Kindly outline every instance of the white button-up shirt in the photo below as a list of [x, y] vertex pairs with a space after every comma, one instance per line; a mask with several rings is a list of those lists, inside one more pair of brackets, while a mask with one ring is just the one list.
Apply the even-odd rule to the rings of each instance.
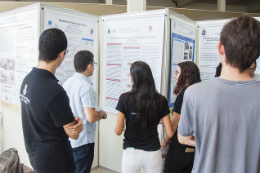
[[75, 148], [86, 144], [93, 143], [95, 142], [96, 126], [96, 122], [92, 123], [88, 122], [85, 115], [84, 111], [84, 107], [92, 108], [96, 108], [96, 112], [101, 110], [98, 106], [97, 97], [96, 93], [93, 88], [92, 85], [91, 81], [85, 76], [84, 75], [79, 73], [76, 73], [66, 81], [63, 85], [64, 88], [70, 100], [70, 106], [74, 115], [75, 116], [80, 117], [83, 123], [83, 129], [79, 136], [80, 137], [76, 140], [70, 139], [71, 144], [72, 148]]

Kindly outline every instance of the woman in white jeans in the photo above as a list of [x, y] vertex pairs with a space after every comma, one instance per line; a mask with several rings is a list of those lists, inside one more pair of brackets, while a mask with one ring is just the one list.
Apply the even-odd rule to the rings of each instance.
[[117, 135], [121, 135], [124, 127], [124, 120], [126, 123], [125, 137], [123, 145], [123, 150], [122, 169], [123, 173], [140, 173], [143, 167], [145, 173], [161, 173], [162, 162], [162, 158], [160, 150], [160, 144], [157, 130], [157, 126], [162, 118], [167, 136], [173, 136], [173, 132], [169, 116], [169, 110], [168, 103], [165, 97], [159, 94], [156, 89], [154, 79], [150, 67], [145, 62], [137, 61], [132, 64], [130, 70], [132, 87], [131, 91], [122, 94], [119, 99], [116, 109], [118, 110], [117, 121], [115, 132]]

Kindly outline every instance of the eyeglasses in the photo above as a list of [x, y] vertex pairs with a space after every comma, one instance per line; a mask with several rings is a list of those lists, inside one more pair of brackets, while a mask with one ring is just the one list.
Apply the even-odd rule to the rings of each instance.
[[64, 55], [68, 54], [69, 50], [65, 50]]
[[176, 69], [175, 75], [178, 75], [176, 74], [181, 73], [177, 70]]
[[253, 68], [249, 68], [250, 69], [248, 70], [253, 72], [257, 69]]
[[98, 63], [97, 62], [93, 62], [94, 66], [97, 66]]

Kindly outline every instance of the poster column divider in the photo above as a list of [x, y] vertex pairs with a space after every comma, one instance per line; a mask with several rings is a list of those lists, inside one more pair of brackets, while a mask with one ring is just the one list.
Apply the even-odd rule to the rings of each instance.
[[[101, 46], [100, 37], [100, 22], [101, 24], [100, 20], [101, 20], [99, 16], [98, 24], [97, 29], [98, 27], [97, 32], [98, 32], [97, 37], [98, 44], [97, 48], [98, 64], [99, 64], [97, 70], [98, 71], [97, 82], [98, 83], [100, 83], [101, 79], [100, 73], [101, 65], [101, 58], [100, 58], [101, 53], [100, 44]], [[100, 147], [100, 138], [99, 140], [100, 134], [100, 122], [98, 122], [97, 128], [98, 142], [98, 146], [97, 146], [98, 148], [97, 153], [98, 151], [97, 157], [98, 157], [97, 161], [98, 160], [97, 166], [99, 169], [100, 161], [99, 149]], [[97, 90], [99, 98], [98, 99], [98, 104], [101, 108], [100, 104], [101, 106], [100, 95], [101, 89], [100, 84], [99, 84]]]
[[[103, 37], [102, 37], [104, 25], [103, 19], [100, 16], [99, 18], [99, 25], [98, 29], [99, 33], [98, 32], [99, 38], [98, 36], [99, 46], [99, 63], [100, 61], [99, 66], [99, 106], [102, 107], [103, 107], [102, 103], [103, 103], [102, 101], [103, 97], [102, 99], [103, 91], [101, 90], [101, 86], [103, 83], [103, 79], [102, 81], [103, 75], [102, 76], [103, 72], [102, 70], [101, 70], [103, 66]], [[98, 142], [99, 140], [98, 145], [98, 167], [100, 167], [100, 140], [101, 142], [100, 137], [100, 124], [99, 122], [98, 129]]]
[[[167, 7], [166, 12], [165, 22], [164, 35], [164, 46], [163, 57], [162, 74], [163, 75], [162, 78], [163, 80], [161, 86], [162, 95], [164, 95], [168, 100], [168, 94], [169, 96], [168, 90], [169, 92], [169, 87], [170, 63], [170, 27], [170, 17], [169, 10]], [[164, 125], [162, 129], [162, 137], [166, 136], [165, 135]]]
[[194, 61], [199, 68], [199, 26], [196, 22], [196, 38], [195, 43], [196, 41], [195, 48], [195, 55], [196, 55], [194, 59]]
[[39, 25], [40, 29], [39, 30], [39, 37], [40, 35], [44, 30], [44, 9], [41, 2], [40, 4], [39, 2], [39, 7], [38, 8], [40, 16], [39, 17], [39, 23], [40, 21]]
[[168, 81], [169, 73], [169, 52], [166, 50], [169, 50], [170, 46], [169, 43], [169, 29], [170, 31], [169, 24], [169, 9], [166, 9], [165, 17], [164, 32], [163, 54], [162, 65], [162, 70], [161, 68], [162, 73], [161, 92], [161, 94], [168, 98], [168, 91], [169, 85], [168, 87], [169, 79]]
[[[42, 6], [42, 3], [38, 3], [38, 11], [39, 17], [38, 21], [39, 19], [38, 24], [39, 27], [38, 40], [41, 34], [44, 30], [44, 10]], [[37, 65], [37, 60], [35, 66], [36, 68]], [[38, 44], [37, 46], [37, 51], [38, 49]]]

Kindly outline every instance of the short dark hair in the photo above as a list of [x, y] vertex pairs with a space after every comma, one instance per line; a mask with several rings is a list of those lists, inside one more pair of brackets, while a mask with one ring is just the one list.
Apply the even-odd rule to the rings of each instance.
[[42, 60], [48, 63], [57, 59], [59, 53], [67, 49], [67, 39], [64, 32], [62, 30], [54, 28], [52, 28], [44, 31], [41, 35], [39, 39], [39, 60]]
[[242, 72], [250, 67], [260, 55], [260, 22], [253, 18], [249, 16], [242, 16], [232, 20], [223, 27], [220, 38], [221, 43], [224, 45], [224, 48], [226, 56], [226, 62], [231, 66], [235, 68], [238, 68], [240, 72]]
[[220, 64], [216, 67], [216, 70], [215, 77], [219, 77], [221, 74], [222, 67], [222, 63], [218, 63]]
[[77, 52], [74, 57], [74, 67], [77, 73], [78, 72], [84, 72], [89, 64], [93, 65], [94, 57], [94, 56], [91, 52], [86, 50], [82, 50], [82, 51]]

